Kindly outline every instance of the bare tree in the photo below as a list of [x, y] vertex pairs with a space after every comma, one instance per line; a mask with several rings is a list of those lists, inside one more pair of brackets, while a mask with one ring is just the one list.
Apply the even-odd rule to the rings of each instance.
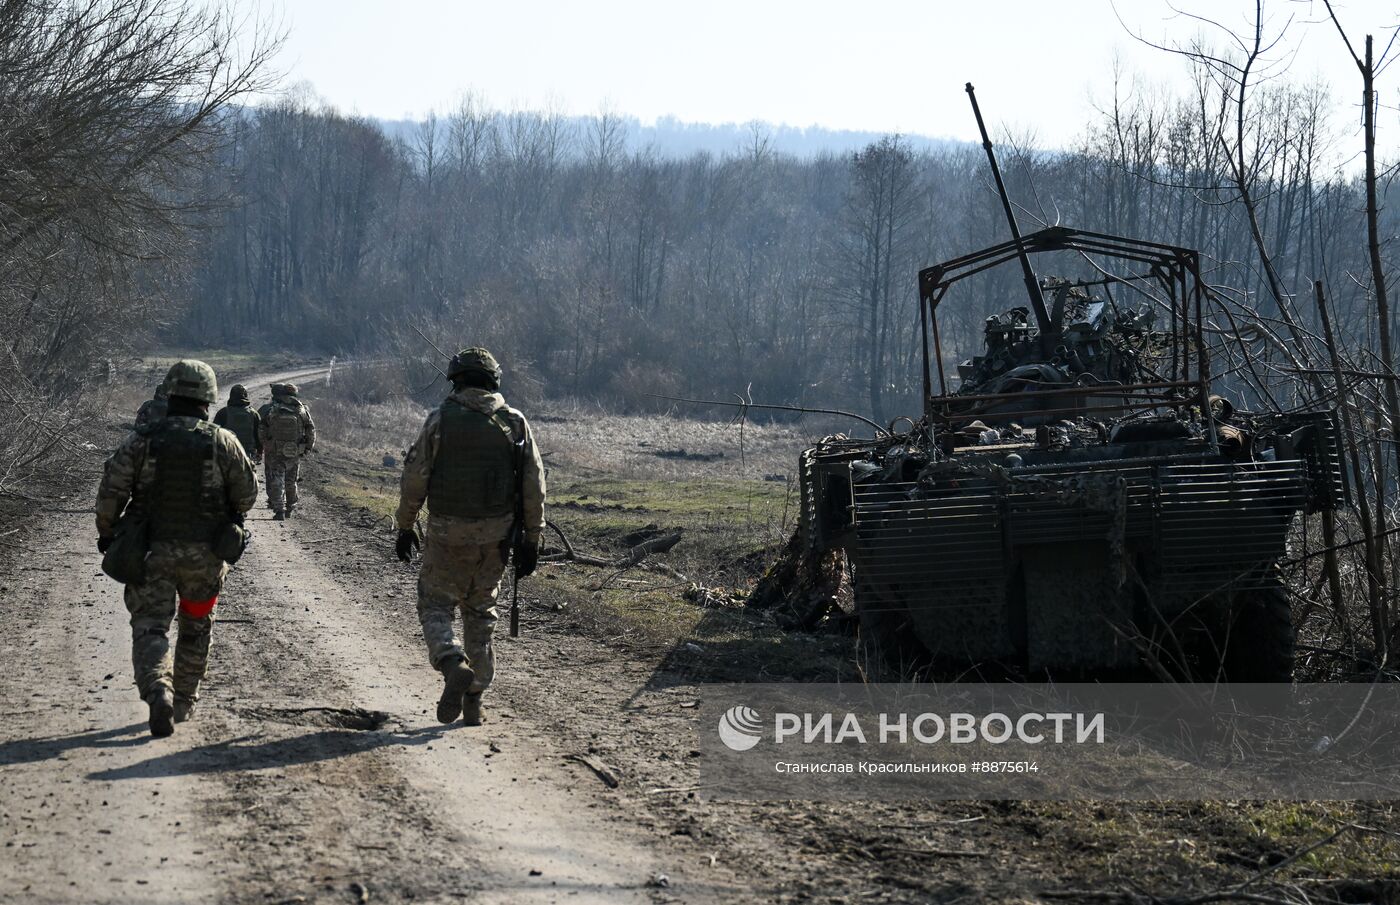
[[896, 288], [903, 285], [901, 278], [907, 278], [910, 231], [920, 209], [917, 176], [913, 155], [900, 136], [891, 136], [869, 146], [852, 157], [852, 185], [847, 201], [847, 259], [851, 269], [846, 283], [860, 309], [869, 404], [878, 421], [884, 417], [884, 389], [888, 380], [887, 365], [892, 346], [892, 333], [899, 325], [892, 323]]
[[[209, 208], [202, 164], [228, 134], [226, 117], [236, 101], [269, 85], [268, 60], [279, 42], [275, 35], [188, 0], [0, 0], [0, 317], [9, 327], [0, 373], [0, 405], [21, 408], [25, 424], [49, 423], [43, 412], [55, 408], [51, 393], [72, 395], [83, 386], [87, 362], [148, 324], [152, 311], [142, 303], [172, 270], [168, 266], [197, 218]], [[0, 464], [31, 455], [7, 433], [0, 445]], [[21, 421], [6, 411], [0, 419]]]

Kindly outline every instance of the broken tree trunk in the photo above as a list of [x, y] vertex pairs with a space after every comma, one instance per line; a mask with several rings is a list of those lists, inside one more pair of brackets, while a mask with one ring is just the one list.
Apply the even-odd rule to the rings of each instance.
[[551, 521], [546, 523], [560, 537], [565, 549], [564, 552], [540, 556], [540, 562], [546, 563], [557, 562], [571, 562], [604, 568], [623, 569], [638, 565], [649, 556], [668, 552], [678, 544], [684, 535], [678, 530], [651, 538], [634, 546], [622, 558], [608, 559], [580, 553], [561, 529]]

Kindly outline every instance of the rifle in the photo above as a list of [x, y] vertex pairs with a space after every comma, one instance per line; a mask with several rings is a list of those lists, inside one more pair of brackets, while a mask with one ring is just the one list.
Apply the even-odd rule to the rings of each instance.
[[523, 480], [525, 445], [525, 435], [522, 429], [520, 438], [515, 441], [515, 514], [510, 538], [513, 585], [510, 612], [510, 637], [514, 638], [519, 636], [519, 576], [516, 551], [523, 535], [524, 508], [523, 503]]

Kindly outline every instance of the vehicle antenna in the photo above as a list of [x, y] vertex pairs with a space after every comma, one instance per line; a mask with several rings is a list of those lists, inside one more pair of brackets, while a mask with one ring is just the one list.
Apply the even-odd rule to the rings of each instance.
[[[420, 330], [414, 325], [410, 324], [410, 327], [430, 346], [443, 358], [448, 358], [448, 356]], [[434, 363], [433, 368], [445, 379], [449, 379], [447, 374]]]

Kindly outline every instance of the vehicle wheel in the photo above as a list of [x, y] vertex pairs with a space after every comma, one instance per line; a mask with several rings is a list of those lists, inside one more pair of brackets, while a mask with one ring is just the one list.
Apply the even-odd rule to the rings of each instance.
[[1287, 594], [1276, 582], [1267, 587], [1242, 593], [1236, 597], [1232, 621], [1229, 631], [1223, 666], [1227, 681], [1234, 683], [1291, 683], [1295, 656], [1295, 633]]
[[910, 615], [897, 589], [875, 589], [858, 582], [855, 594], [855, 607], [859, 625], [857, 641], [857, 664], [867, 682], [898, 682], [912, 679], [929, 665], [929, 654], [916, 637]]

